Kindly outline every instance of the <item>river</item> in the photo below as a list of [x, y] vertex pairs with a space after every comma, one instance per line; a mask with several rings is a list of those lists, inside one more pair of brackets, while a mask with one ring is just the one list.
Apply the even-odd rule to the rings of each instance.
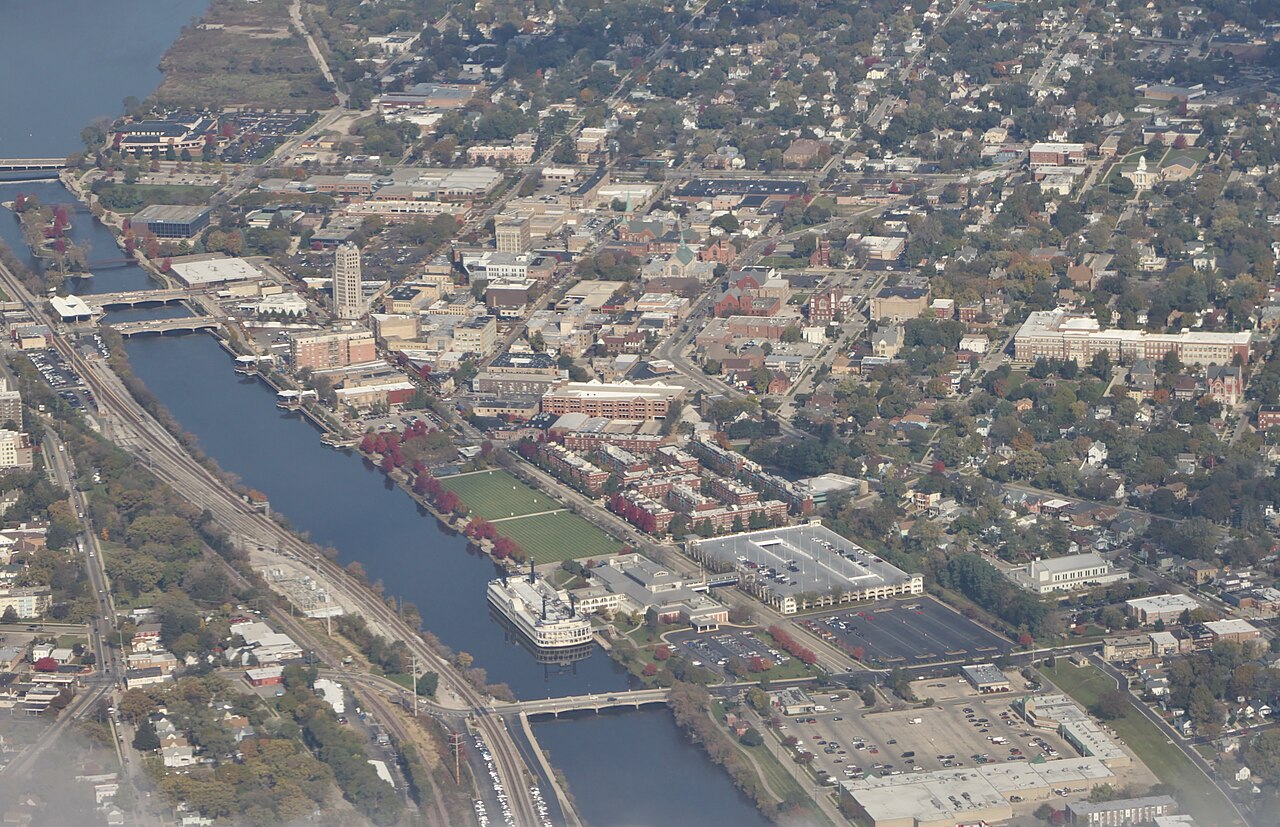
[[696, 824], [700, 827], [765, 827], [771, 823], [735, 788], [727, 774], [709, 762], [700, 748], [692, 744], [677, 728], [669, 709], [647, 709], [639, 711], [563, 716], [559, 719], [533, 722], [533, 732], [553, 764], [564, 772], [580, 816], [593, 827], [655, 827], [659, 825]]
[[[136, 373], [220, 465], [269, 497], [273, 507], [319, 544], [336, 548], [343, 562], [359, 560], [372, 580], [381, 580], [389, 594], [416, 604], [427, 627], [453, 649], [471, 653], [493, 682], [505, 682], [523, 698], [619, 690], [631, 684], [624, 672], [599, 651], [572, 665], [541, 664], [490, 614], [483, 587], [495, 570], [490, 560], [475, 554], [362, 459], [322, 447], [312, 425], [275, 409], [273, 393], [259, 381], [235, 376], [228, 357], [208, 335], [134, 339], [126, 346]], [[11, 80], [0, 85], [0, 157], [56, 157], [80, 150], [79, 130], [95, 118], [116, 114], [125, 95], [145, 96], [161, 80], [155, 65], [184, 23], [201, 13], [208, 0], [0, 0], [0, 75]], [[536, 734], [550, 746], [555, 764], [563, 769], [587, 822], [600, 827], [639, 827], [686, 823], [764, 825], [758, 813], [677, 729], [665, 709], [540, 722]], [[80, 281], [72, 289], [83, 294], [153, 287], [144, 269], [111, 261], [120, 256], [108, 230], [83, 211], [73, 213], [72, 239], [89, 246], [94, 278]], [[0, 203], [23, 191], [46, 204], [74, 202], [57, 181], [0, 183]], [[25, 253], [16, 217], [0, 209], [0, 236], [21, 255]], [[111, 315], [114, 321], [184, 313], [178, 308], [144, 308]], [[16, 77], [39, 79], [30, 83], [13, 83]]]

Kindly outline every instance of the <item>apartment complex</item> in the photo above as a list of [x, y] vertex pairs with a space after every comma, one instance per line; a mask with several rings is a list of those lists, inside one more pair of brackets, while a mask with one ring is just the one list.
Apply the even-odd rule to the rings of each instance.
[[360, 249], [348, 241], [339, 246], [335, 252], [332, 287], [334, 312], [337, 318], [347, 320], [359, 319], [366, 313], [367, 309], [363, 294]]
[[1105, 353], [1111, 361], [1131, 362], [1141, 359], [1156, 361], [1172, 351], [1183, 364], [1207, 365], [1211, 364], [1230, 365], [1237, 356], [1244, 362], [1248, 362], [1251, 332], [1228, 333], [1186, 330], [1173, 334], [1121, 329], [1103, 329], [1094, 317], [1058, 308], [1053, 310], [1032, 312], [1014, 337], [1015, 361], [1026, 363], [1042, 358], [1064, 360], [1069, 359], [1081, 364], [1088, 363], [1096, 354]]
[[347, 330], [326, 332], [296, 334], [290, 338], [290, 357], [295, 370], [309, 368], [313, 370], [343, 367], [373, 361], [376, 357], [375, 341], [372, 333], [365, 330]]
[[30, 470], [33, 466], [33, 454], [28, 435], [21, 432], [5, 429], [0, 429], [0, 468], [6, 469], [15, 468]]
[[542, 412], [558, 414], [582, 413], [588, 416], [618, 419], [662, 419], [666, 417], [672, 403], [683, 399], [686, 390], [682, 387], [662, 385], [637, 385], [627, 382], [615, 383], [559, 381], [542, 398]]
[[12, 607], [19, 618], [32, 618], [41, 616], [47, 611], [51, 604], [51, 590], [47, 587], [28, 587], [24, 588], [10, 587], [0, 588], [0, 614]]

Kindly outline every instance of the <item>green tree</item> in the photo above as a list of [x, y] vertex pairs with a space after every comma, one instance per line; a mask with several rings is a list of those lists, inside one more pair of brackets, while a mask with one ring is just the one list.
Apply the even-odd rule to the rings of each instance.
[[160, 742], [154, 726], [149, 718], [144, 718], [138, 725], [132, 743], [133, 748], [145, 752], [154, 751], [160, 747]]

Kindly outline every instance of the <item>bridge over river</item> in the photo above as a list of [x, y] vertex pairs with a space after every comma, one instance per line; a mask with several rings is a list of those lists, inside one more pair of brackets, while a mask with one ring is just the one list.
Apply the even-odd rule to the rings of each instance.
[[496, 703], [491, 707], [494, 712], [501, 714], [520, 712], [528, 716], [539, 715], [550, 715], [557, 716], [561, 713], [586, 710], [598, 712], [608, 709], [621, 708], [639, 708], [645, 705], [666, 703], [669, 696], [669, 690], [665, 688], [657, 688], [617, 692], [606, 694], [596, 694], [521, 701], [513, 703]]

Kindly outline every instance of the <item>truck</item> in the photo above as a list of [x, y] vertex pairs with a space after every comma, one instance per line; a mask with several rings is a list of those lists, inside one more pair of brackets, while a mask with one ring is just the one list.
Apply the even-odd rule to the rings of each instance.
[[922, 724], [923, 722], [923, 717], [914, 717], [909, 719], [908, 723], [913, 725]]

